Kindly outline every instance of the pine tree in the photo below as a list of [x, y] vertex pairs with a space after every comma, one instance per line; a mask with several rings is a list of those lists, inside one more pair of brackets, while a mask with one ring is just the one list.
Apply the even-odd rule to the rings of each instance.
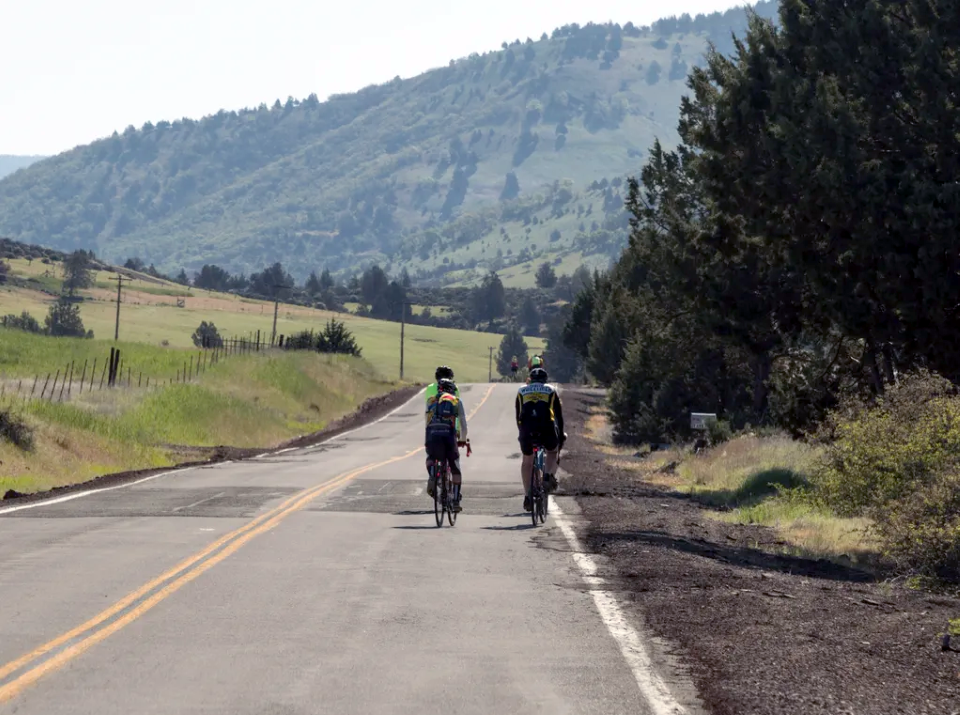
[[503, 337], [500, 345], [496, 360], [498, 373], [504, 376], [511, 375], [511, 362], [513, 357], [516, 356], [520, 365], [526, 365], [527, 359], [528, 347], [521, 334], [515, 327], [511, 327]]

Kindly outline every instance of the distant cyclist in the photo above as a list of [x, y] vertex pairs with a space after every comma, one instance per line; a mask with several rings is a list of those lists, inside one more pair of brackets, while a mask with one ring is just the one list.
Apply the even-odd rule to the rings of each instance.
[[516, 378], [519, 368], [519, 363], [518, 359], [516, 355], [514, 355], [511, 360], [511, 363], [510, 367], [512, 376]]
[[438, 395], [426, 411], [426, 429], [425, 436], [426, 464], [428, 474], [427, 493], [433, 498], [436, 488], [436, 479], [431, 470], [435, 463], [449, 462], [454, 484], [455, 511], [460, 511], [460, 492], [462, 477], [459, 459], [458, 441], [467, 441], [467, 421], [464, 407], [457, 394], [458, 388], [452, 380], [442, 379], [437, 382]]
[[520, 446], [522, 455], [521, 474], [525, 496], [523, 505], [526, 512], [531, 510], [531, 483], [533, 467], [533, 450], [535, 443], [545, 449], [544, 486], [549, 491], [555, 490], [558, 485], [555, 475], [558, 463], [558, 453], [566, 439], [560, 398], [556, 389], [547, 383], [548, 375], [543, 367], [535, 367], [530, 374], [530, 383], [519, 388], [515, 404]]

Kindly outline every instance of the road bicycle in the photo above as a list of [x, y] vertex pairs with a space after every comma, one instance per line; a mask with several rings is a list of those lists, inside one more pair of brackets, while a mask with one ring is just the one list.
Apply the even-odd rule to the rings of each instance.
[[[544, 485], [543, 477], [546, 452], [541, 445], [534, 444], [534, 464], [531, 479], [531, 517], [534, 526], [545, 523], [546, 517], [549, 511], [549, 494]], [[557, 460], [557, 468], [560, 463], [560, 449], [558, 449]]]
[[[442, 527], [445, 516], [451, 527], [455, 525], [458, 512], [456, 508], [458, 505], [449, 460], [443, 459], [432, 466], [432, 475], [435, 479], [434, 498], [434, 509], [437, 528]], [[460, 448], [466, 446], [468, 457], [473, 453], [469, 441], [457, 443]]]
[[531, 519], [534, 527], [545, 522], [548, 511], [548, 496], [544, 487], [543, 476], [545, 452], [541, 445], [534, 444], [534, 462], [531, 480]]

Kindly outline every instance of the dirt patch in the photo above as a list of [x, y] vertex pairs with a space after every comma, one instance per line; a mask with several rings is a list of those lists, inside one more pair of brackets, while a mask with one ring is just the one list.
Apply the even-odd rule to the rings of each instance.
[[199, 447], [176, 445], [167, 445], [182, 461], [170, 467], [135, 470], [108, 474], [80, 483], [29, 494], [23, 494], [9, 489], [0, 500], [6, 506], [42, 500], [75, 492], [118, 485], [141, 478], [173, 470], [228, 461], [240, 461], [290, 448], [301, 448], [323, 442], [347, 431], [375, 421], [401, 405], [422, 389], [422, 385], [413, 385], [365, 400], [357, 410], [331, 423], [321, 431], [301, 436], [269, 448], [242, 448], [229, 446]]
[[942, 650], [942, 637], [951, 618], [960, 618], [960, 599], [911, 590], [899, 584], [881, 583], [872, 573], [828, 562], [782, 555], [784, 544], [770, 528], [722, 523], [708, 517], [702, 506], [669, 488], [643, 483], [637, 473], [609, 465], [605, 454], [583, 436], [590, 408], [603, 398], [594, 392], [569, 389], [564, 392], [564, 412], [570, 426], [562, 466], [566, 473], [559, 492], [575, 496], [586, 521], [584, 537], [587, 547], [602, 556], [629, 609], [637, 609], [654, 633], [678, 645], [708, 710], [719, 715], [797, 715], [802, 713], [948, 715], [960, 713], [960, 650]]

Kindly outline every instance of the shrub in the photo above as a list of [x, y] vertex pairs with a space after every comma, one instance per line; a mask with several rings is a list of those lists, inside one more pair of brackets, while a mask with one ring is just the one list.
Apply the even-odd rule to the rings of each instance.
[[26, 311], [23, 311], [20, 316], [9, 314], [0, 319], [0, 324], [7, 328], [15, 329], [38, 334], [43, 333], [44, 329], [36, 319]]
[[352, 355], [357, 357], [361, 356], [362, 350], [357, 344], [353, 335], [346, 327], [344, 323], [331, 319], [327, 323], [323, 331], [318, 335], [317, 348], [320, 352]]
[[21, 417], [15, 414], [8, 408], [4, 408], [0, 410], [0, 437], [9, 441], [22, 450], [27, 451], [32, 450], [34, 445], [33, 428]]
[[284, 348], [290, 350], [312, 350], [317, 348], [317, 337], [312, 331], [305, 330], [288, 336], [284, 342]]
[[894, 388], [872, 406], [857, 400], [848, 402], [832, 414], [823, 430], [833, 439], [825, 448], [823, 461], [815, 473], [819, 493], [829, 506], [842, 515], [859, 515], [906, 497], [929, 484], [938, 476], [960, 465], [960, 398], [950, 395], [954, 386], [938, 377], [922, 373], [906, 378], [898, 388]]
[[223, 340], [218, 330], [213, 322], [202, 321], [192, 335], [191, 338], [195, 346], [207, 348], [223, 347]]
[[69, 300], [62, 298], [51, 305], [49, 312], [45, 319], [46, 331], [49, 335], [56, 336], [79, 337], [93, 338], [93, 332], [85, 330], [79, 311], [78, 305]]
[[890, 558], [899, 571], [945, 581], [960, 582], [960, 471], [952, 471], [939, 474], [900, 501], [890, 503], [875, 510], [875, 530], [882, 540], [885, 555]]
[[953, 385], [939, 376], [923, 372], [907, 377], [873, 404], [860, 400], [850, 400], [832, 413], [821, 433], [831, 439], [825, 446], [821, 462], [812, 473], [817, 498], [842, 516], [869, 516], [885, 554], [900, 571], [943, 580], [960, 581], [960, 400]]
[[729, 422], [722, 420], [707, 422], [707, 433], [710, 445], [715, 446], [721, 444], [730, 440], [733, 433]]

